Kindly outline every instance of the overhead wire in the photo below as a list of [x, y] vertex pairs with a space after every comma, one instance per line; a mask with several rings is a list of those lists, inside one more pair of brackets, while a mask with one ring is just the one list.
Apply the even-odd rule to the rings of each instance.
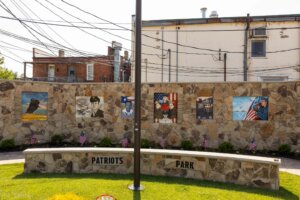
[[[67, 44], [71, 47], [73, 48], [75, 47], [71, 44], [64, 38], [53, 29], [47, 24], [45, 24], [53, 33], [61, 39]], [[43, 22], [43, 20], [30, 8], [24, 3], [21, 1], [20, 1], [32, 14], [33, 12], [33, 15], [37, 17], [37, 18]], [[51, 39], [53, 39], [52, 37]]]
[[[46, 48], [47, 49], [54, 54], [54, 52], [52, 52], [38, 37], [29, 29], [33, 29], [27, 25], [20, 20], [18, 20], [25, 29], [33, 36], [45, 46]], [[3, 5], [0, 5], [0, 7], [1, 7], [7, 12], [17, 19], [18, 19], [12, 12], [5, 4], [5, 3], [2, 2], [2, 0], [0, 0], [0, 3]]]

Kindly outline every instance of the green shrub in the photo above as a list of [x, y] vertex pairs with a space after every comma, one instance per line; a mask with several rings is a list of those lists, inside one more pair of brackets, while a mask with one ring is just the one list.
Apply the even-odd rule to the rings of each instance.
[[57, 146], [62, 146], [63, 144], [63, 137], [60, 135], [56, 135], [58, 134], [54, 135], [51, 137], [51, 144]]
[[7, 140], [3, 140], [0, 145], [0, 149], [5, 150], [10, 150], [15, 148], [15, 143], [14, 139], [5, 139]]
[[286, 156], [291, 154], [291, 149], [290, 145], [286, 144], [281, 144], [283, 145], [280, 145], [278, 149], [278, 153], [281, 155]]
[[219, 151], [222, 152], [226, 153], [233, 152], [234, 148], [232, 144], [229, 142], [224, 142], [220, 144], [218, 148]]
[[112, 147], [113, 146], [112, 143], [111, 139], [107, 137], [104, 137], [100, 142], [98, 146], [101, 147]]
[[141, 139], [141, 148], [150, 148], [151, 146], [150, 141], [146, 139]]
[[187, 140], [183, 140], [182, 139], [181, 144], [182, 149], [187, 150], [192, 150], [193, 149], [193, 145], [191, 141]]

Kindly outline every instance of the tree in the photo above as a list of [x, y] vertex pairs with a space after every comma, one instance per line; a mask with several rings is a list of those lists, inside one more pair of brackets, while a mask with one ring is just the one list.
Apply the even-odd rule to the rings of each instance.
[[3, 62], [4, 64], [4, 58], [2, 58], [4, 57], [0, 58], [0, 79], [4, 79], [11, 80], [15, 79], [17, 75], [17, 73], [14, 73], [14, 72], [3, 67], [2, 66]]

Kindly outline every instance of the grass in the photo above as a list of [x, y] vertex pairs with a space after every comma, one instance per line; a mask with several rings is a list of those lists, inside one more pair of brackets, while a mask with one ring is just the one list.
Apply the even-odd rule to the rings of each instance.
[[280, 173], [280, 181], [281, 186], [279, 191], [275, 191], [252, 188], [230, 184], [218, 183], [188, 179], [164, 177], [144, 176], [141, 177], [141, 183], [146, 189], [140, 192], [133, 192], [127, 189], [128, 185], [132, 184], [132, 175], [92, 174], [23, 174], [23, 164], [14, 164], [12, 165], [0, 165], [0, 200], [44, 200], [58, 193], [63, 194], [71, 192], [88, 200], [93, 200], [102, 194], [109, 194], [115, 197], [119, 200], [173, 200], [177, 200], [221, 199], [226, 199], [230, 200], [235, 199], [251, 200], [270, 199], [290, 199], [294, 200], [299, 199], [300, 193], [300, 176], [293, 175], [286, 173]]

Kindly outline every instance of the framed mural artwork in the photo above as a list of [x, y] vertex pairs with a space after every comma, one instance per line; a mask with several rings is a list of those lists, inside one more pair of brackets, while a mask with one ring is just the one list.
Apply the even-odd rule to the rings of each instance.
[[198, 97], [196, 103], [196, 118], [200, 120], [213, 119], [213, 97], [209, 96], [211, 97]]
[[22, 108], [22, 115], [21, 117], [23, 122], [39, 120], [40, 121], [44, 121], [48, 119], [48, 93], [46, 92], [22, 92], [21, 96]]
[[233, 97], [233, 104], [232, 102], [233, 108], [233, 120], [245, 120], [249, 121], [256, 120], [268, 120], [269, 100], [267, 96], [249, 97], [244, 97]]
[[134, 116], [134, 97], [130, 96], [131, 97], [126, 96], [122, 96], [121, 99], [121, 118], [126, 119], [135, 117]]
[[95, 96], [77, 96], [76, 99], [76, 118], [102, 118], [104, 117], [104, 113], [103, 109], [104, 103], [103, 97]]
[[176, 123], [177, 121], [177, 112], [178, 100], [177, 93], [154, 93], [154, 123], [161, 123], [165, 124], [172, 123]]

